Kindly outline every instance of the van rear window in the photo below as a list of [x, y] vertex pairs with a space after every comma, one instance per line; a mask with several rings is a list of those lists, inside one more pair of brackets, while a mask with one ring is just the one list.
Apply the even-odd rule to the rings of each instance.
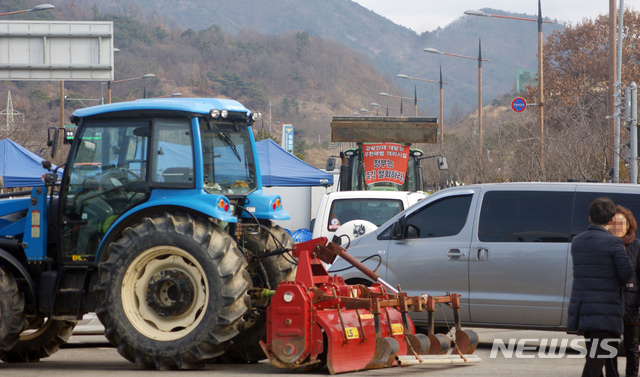
[[[598, 192], [578, 192], [576, 195], [572, 229], [571, 235], [574, 236], [585, 230], [589, 226], [588, 207], [593, 201], [595, 199], [599, 197], [607, 197], [613, 201], [616, 205], [620, 205], [627, 208], [631, 211], [638, 222], [640, 222], [640, 195], [636, 194], [608, 193]], [[636, 231], [636, 237], [640, 237], [640, 229]]]
[[489, 191], [484, 196], [481, 209], [478, 232], [478, 240], [485, 242], [569, 242], [573, 196], [573, 192], [531, 191]]

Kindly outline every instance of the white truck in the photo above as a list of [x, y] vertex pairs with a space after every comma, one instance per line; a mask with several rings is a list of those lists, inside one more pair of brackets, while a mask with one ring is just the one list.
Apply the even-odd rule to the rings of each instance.
[[[327, 237], [330, 241], [337, 237], [346, 235], [352, 240], [375, 229], [397, 214], [420, 200], [425, 198], [426, 194], [422, 192], [390, 191], [376, 191], [346, 191], [332, 192], [323, 196], [318, 207], [316, 217], [312, 222], [312, 238]], [[342, 244], [346, 244], [347, 240], [340, 239]]]

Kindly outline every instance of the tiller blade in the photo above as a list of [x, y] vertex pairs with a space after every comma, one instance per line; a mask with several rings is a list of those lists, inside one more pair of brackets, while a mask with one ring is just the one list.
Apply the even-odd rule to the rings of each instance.
[[[459, 295], [448, 293], [444, 296], [427, 296], [411, 297], [390, 287], [384, 282], [368, 287], [361, 285], [347, 285], [341, 277], [329, 275], [322, 262], [332, 263], [338, 255], [349, 261], [369, 277], [380, 282], [378, 275], [347, 254], [345, 250], [323, 238], [319, 238], [293, 246], [293, 255], [298, 258], [298, 267], [295, 281], [281, 283], [277, 288], [267, 309], [267, 339], [261, 345], [272, 364], [277, 367], [294, 369], [303, 368], [309, 370], [326, 365], [331, 374], [401, 365], [444, 363], [449, 364], [481, 361], [479, 358], [464, 357], [463, 353], [472, 353], [479, 341], [475, 332], [461, 330], [458, 317]], [[451, 347], [451, 340], [442, 334], [433, 334], [433, 314], [436, 303], [444, 303], [454, 310], [456, 326], [456, 347], [453, 354], [447, 355]], [[407, 314], [409, 310], [430, 312], [430, 335], [415, 334], [415, 326]]]

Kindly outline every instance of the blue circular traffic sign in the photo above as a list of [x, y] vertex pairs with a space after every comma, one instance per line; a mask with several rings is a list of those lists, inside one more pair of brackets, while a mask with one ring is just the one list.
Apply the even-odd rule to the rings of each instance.
[[527, 106], [526, 100], [521, 97], [517, 97], [512, 100], [511, 105], [512, 109], [516, 112], [521, 112], [525, 110]]

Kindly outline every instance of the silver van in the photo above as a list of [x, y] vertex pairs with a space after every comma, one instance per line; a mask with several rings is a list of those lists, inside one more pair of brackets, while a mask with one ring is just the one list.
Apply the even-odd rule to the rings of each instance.
[[[369, 268], [376, 269], [381, 278], [394, 286], [398, 285], [410, 295], [456, 293], [461, 295], [461, 320], [466, 326], [565, 330], [573, 277], [570, 244], [572, 237], [586, 229], [588, 225], [588, 207], [596, 197], [608, 197], [616, 203], [629, 208], [640, 221], [640, 186], [627, 184], [569, 183], [499, 183], [464, 186], [443, 190], [431, 195], [392, 218], [375, 231], [352, 241], [348, 252], [361, 260], [371, 256], [365, 263]], [[368, 278], [355, 269], [342, 270], [348, 266], [342, 259], [331, 265], [330, 273], [338, 273], [350, 284], [362, 283], [369, 284]], [[452, 322], [451, 310], [438, 310], [435, 317], [437, 326], [450, 326]], [[427, 325], [426, 313], [410, 313], [417, 326]]]

